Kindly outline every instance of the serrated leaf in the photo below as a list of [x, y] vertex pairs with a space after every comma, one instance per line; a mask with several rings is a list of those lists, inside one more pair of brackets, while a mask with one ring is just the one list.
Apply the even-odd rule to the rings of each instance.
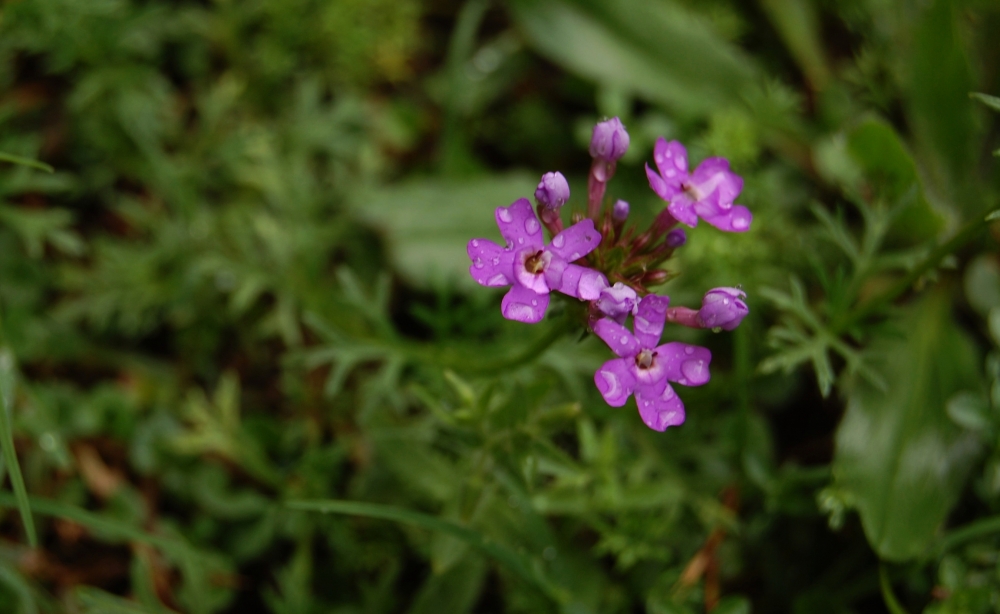
[[881, 368], [886, 384], [884, 392], [860, 378], [849, 392], [846, 413], [836, 435], [836, 450], [833, 466], [836, 485], [848, 493], [858, 511], [869, 543], [883, 559], [903, 561], [924, 553], [961, 490], [970, 464], [978, 450], [977, 438], [952, 423], [946, 411], [947, 402], [956, 392], [978, 389], [976, 348], [951, 318], [948, 295], [940, 291], [910, 308], [900, 326], [908, 335], [874, 341], [871, 353], [884, 359]]

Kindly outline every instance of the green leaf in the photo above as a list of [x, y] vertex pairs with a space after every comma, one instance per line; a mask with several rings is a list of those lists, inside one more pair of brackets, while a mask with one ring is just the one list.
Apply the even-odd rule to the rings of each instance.
[[289, 501], [286, 505], [292, 509], [307, 511], [353, 515], [384, 519], [417, 526], [434, 531], [440, 531], [458, 538], [491, 557], [510, 571], [533, 585], [559, 604], [569, 600], [566, 592], [546, 579], [536, 561], [488, 538], [482, 534], [470, 528], [432, 516], [392, 506], [341, 500], [304, 501]]
[[50, 165], [31, 159], [2, 152], [0, 152], [0, 161], [9, 162], [15, 164], [31, 167], [51, 173], [55, 171]]
[[928, 146], [926, 150], [941, 156], [955, 177], [964, 177], [970, 172], [976, 149], [974, 120], [968, 94], [973, 85], [973, 79], [961, 32], [960, 11], [955, 0], [935, 0], [924, 12], [915, 31], [914, 50], [912, 59], [911, 104], [910, 108], [917, 131]]
[[973, 99], [978, 100], [992, 109], [996, 111], [1000, 112], [1000, 97], [993, 96], [977, 92], [972, 92], [968, 95]]
[[37, 546], [37, 538], [29, 501], [14, 444], [11, 417], [13, 410], [14, 397], [17, 376], [14, 355], [8, 348], [0, 348], [0, 442], [6, 467], [9, 472], [16, 502], [29, 543], [33, 547]]
[[815, 4], [807, 0], [761, 0], [761, 4], [797, 63], [808, 79], [814, 90], [823, 90], [830, 77], [830, 73], [824, 53]]
[[85, 614], [154, 614], [154, 612], [143, 607], [136, 603], [108, 593], [99, 589], [88, 586], [79, 586], [74, 593], [76, 598]]
[[836, 435], [836, 450], [833, 467], [836, 485], [848, 493], [858, 511], [869, 543], [883, 559], [902, 561], [923, 554], [962, 489], [969, 466], [979, 450], [978, 439], [952, 423], [945, 408], [949, 399], [959, 391], [980, 389], [975, 346], [951, 319], [948, 293], [937, 292], [909, 309], [899, 328], [906, 334], [875, 341], [870, 352], [884, 359], [881, 369], [887, 386], [883, 392], [860, 378], [849, 392], [846, 413]]
[[738, 100], [741, 93], [752, 81], [757, 71], [751, 60], [712, 31], [708, 25], [679, 5], [672, 2], [646, 2], [642, 0], [511, 0], [507, 3], [515, 20], [539, 52], [567, 69], [605, 85], [620, 88], [652, 101], [672, 106], [685, 113], [702, 114]]
[[490, 238], [502, 244], [493, 216], [496, 207], [509, 205], [519, 198], [532, 196], [537, 183], [537, 176], [519, 173], [502, 176], [464, 180], [421, 180], [363, 194], [355, 200], [357, 214], [388, 232], [391, 254], [394, 262], [408, 278], [420, 281], [436, 274], [449, 274], [472, 283], [467, 272], [470, 262], [466, 253], [466, 244], [474, 237]]

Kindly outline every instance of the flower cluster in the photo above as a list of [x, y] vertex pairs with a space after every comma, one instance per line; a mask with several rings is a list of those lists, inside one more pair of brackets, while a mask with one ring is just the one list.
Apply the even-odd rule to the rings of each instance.
[[[557, 171], [544, 174], [534, 194], [536, 208], [523, 198], [506, 207], [496, 208], [495, 217], [505, 246], [481, 237], [470, 241], [466, 250], [472, 262], [470, 273], [477, 282], [487, 287], [509, 287], [500, 307], [505, 318], [535, 324], [544, 318], [553, 290], [587, 304], [586, 324], [618, 357], [605, 363], [595, 374], [595, 384], [608, 404], [619, 408], [633, 395], [644, 424], [657, 431], [685, 422], [685, 407], [670, 383], [696, 387], [709, 381], [710, 350], [678, 342], [659, 343], [665, 324], [730, 331], [736, 328], [749, 311], [741, 288], [717, 287], [706, 292], [700, 308], [670, 307], [670, 299], [649, 289], [671, 279], [671, 272], [661, 267], [688, 238], [680, 223], [695, 228], [699, 218], [722, 231], [734, 232], [748, 231], [752, 217], [746, 207], [733, 203], [742, 190], [742, 178], [731, 171], [725, 158], [708, 158], [689, 173], [686, 148], [677, 141], [658, 140], [654, 149], [655, 172], [647, 163], [646, 172], [651, 189], [668, 204], [643, 233], [626, 225], [631, 205], [623, 200], [605, 204], [606, 187], [615, 172], [617, 161], [626, 153], [631, 139], [619, 119], [615, 118], [596, 124], [589, 149], [593, 160], [588, 179], [586, 215], [573, 213], [573, 224], [565, 228], [559, 211], [571, 198], [567, 178]], [[625, 327], [631, 316], [632, 333]], [[546, 244], [543, 229], [552, 239]]]

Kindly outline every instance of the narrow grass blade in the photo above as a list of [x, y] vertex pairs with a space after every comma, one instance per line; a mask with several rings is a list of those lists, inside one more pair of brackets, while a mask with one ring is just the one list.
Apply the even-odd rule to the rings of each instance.
[[0, 445], [16, 498], [16, 502], [29, 543], [33, 547], [37, 547], [37, 537], [27, 493], [16, 454], [13, 438], [11, 416], [13, 410], [14, 394], [16, 382], [16, 370], [14, 356], [8, 348], [0, 348]]
[[285, 504], [290, 508], [296, 510], [361, 516], [395, 521], [449, 534], [466, 542], [503, 565], [509, 570], [535, 586], [554, 601], [561, 604], [565, 603], [569, 600], [566, 591], [554, 585], [544, 577], [539, 567], [529, 558], [489, 539], [480, 533], [461, 525], [432, 516], [392, 506], [340, 500], [318, 500], [316, 501], [291, 501]]
[[2, 152], [0, 152], [0, 161], [31, 167], [51, 173], [55, 170], [50, 165], [31, 159]]
[[138, 604], [93, 587], [82, 586], [75, 591], [75, 596], [85, 614], [155, 614], [154, 612], [143, 607]]

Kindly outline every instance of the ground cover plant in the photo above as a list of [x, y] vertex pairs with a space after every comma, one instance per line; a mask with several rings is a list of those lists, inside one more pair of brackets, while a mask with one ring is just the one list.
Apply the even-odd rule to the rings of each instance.
[[249, 0], [13, 0], [0, 10], [0, 612], [345, 612], [716, 612], [993, 612], [1000, 606], [1000, 170], [1000, 6], [990, 0], [709, 0]]

